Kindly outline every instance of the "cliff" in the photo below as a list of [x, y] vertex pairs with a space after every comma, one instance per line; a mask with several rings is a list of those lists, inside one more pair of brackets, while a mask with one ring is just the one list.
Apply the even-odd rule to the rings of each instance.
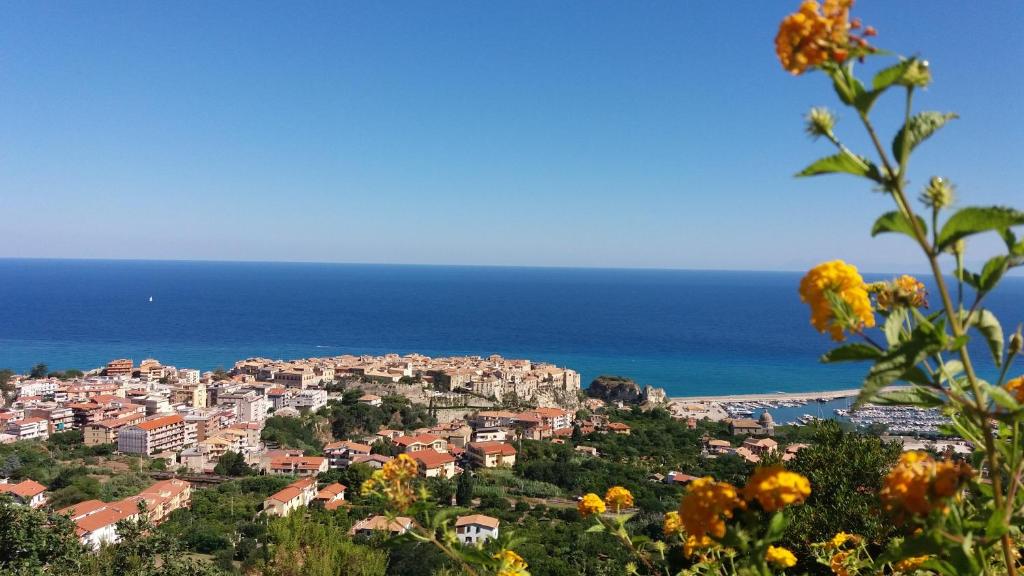
[[628, 404], [661, 404], [667, 402], [667, 396], [664, 389], [658, 388], [648, 385], [642, 387], [631, 379], [621, 376], [603, 375], [594, 379], [586, 391], [588, 396], [600, 399], [610, 403], [621, 402]]

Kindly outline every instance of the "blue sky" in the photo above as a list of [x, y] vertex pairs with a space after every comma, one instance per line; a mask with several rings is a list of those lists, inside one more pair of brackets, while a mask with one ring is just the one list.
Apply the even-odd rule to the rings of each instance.
[[[873, 271], [920, 270], [909, 242], [866, 236], [875, 215], [888, 208], [887, 199], [850, 177], [793, 180], [792, 173], [829, 149], [803, 136], [801, 116], [810, 106], [835, 103], [822, 76], [790, 77], [777, 65], [771, 44], [778, 20], [798, 2], [552, 2], [120, 3], [21, 2], [5, 4], [0, 22], [0, 207], [4, 231], [0, 257], [199, 259], [763, 269], [801, 269], [840, 256]], [[1024, 147], [1024, 81], [1019, 73], [1024, 4], [1009, 0], [978, 3], [862, 0], [854, 12], [879, 29], [878, 45], [930, 59], [937, 83], [916, 101], [926, 109], [958, 111], [963, 117], [921, 148], [912, 167], [915, 187], [935, 173], [951, 177], [969, 203], [1024, 203], [1021, 151]], [[840, 131], [856, 148], [865, 145], [850, 114], [840, 112]], [[878, 104], [883, 111], [899, 107], [894, 97]]]

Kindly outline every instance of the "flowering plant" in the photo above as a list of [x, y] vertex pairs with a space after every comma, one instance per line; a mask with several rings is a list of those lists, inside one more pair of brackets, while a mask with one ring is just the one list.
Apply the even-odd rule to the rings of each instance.
[[[998, 318], [983, 304], [1009, 269], [1024, 264], [1024, 244], [1012, 229], [1024, 224], [1024, 212], [1002, 206], [968, 206], [955, 209], [955, 187], [943, 176], [930, 177], [918, 196], [922, 215], [911, 200], [908, 165], [915, 149], [957, 116], [954, 112], [914, 111], [914, 95], [931, 83], [931, 68], [923, 58], [901, 58], [877, 71], [868, 85], [858, 78], [855, 64], [892, 56], [868, 44], [875, 31], [848, 17], [852, 0], [806, 1], [782, 22], [776, 41], [776, 52], [784, 68], [795, 75], [817, 70], [829, 79], [841, 103], [850, 109], [868, 136], [874, 157], [853, 152], [836, 133], [836, 117], [825, 108], [813, 108], [807, 117], [807, 131], [813, 138], [824, 138], [837, 152], [808, 166], [797, 175], [849, 174], [866, 180], [892, 200], [895, 209], [878, 217], [870, 234], [900, 234], [910, 238], [929, 263], [938, 302], [935, 310], [928, 310], [925, 285], [910, 275], [868, 285], [853, 266], [841, 261], [823, 263], [810, 270], [800, 284], [800, 297], [810, 306], [812, 326], [841, 342], [851, 335], [858, 338], [823, 355], [823, 362], [863, 361], [871, 364], [855, 406], [868, 403], [938, 408], [952, 420], [948, 432], [969, 440], [977, 449], [974, 467], [962, 462], [938, 461], [923, 453], [906, 453], [887, 478], [880, 495], [882, 507], [905, 532], [905, 536], [873, 559], [864, 548], [816, 550], [832, 552], [823, 560], [836, 574], [877, 573], [885, 567], [895, 573], [921, 570], [943, 574], [1017, 574], [1018, 546], [1024, 521], [1024, 451], [1020, 432], [1024, 415], [1024, 379], [1007, 379], [1022, 344], [1020, 328], [1007, 339]], [[871, 116], [875, 106], [888, 93], [902, 93], [902, 121], [887, 149]], [[994, 233], [1002, 239], [1006, 250], [987, 259], [978, 272], [966, 269], [967, 240], [981, 233]], [[994, 381], [982, 379], [968, 344], [976, 335], [985, 341], [997, 371]]]

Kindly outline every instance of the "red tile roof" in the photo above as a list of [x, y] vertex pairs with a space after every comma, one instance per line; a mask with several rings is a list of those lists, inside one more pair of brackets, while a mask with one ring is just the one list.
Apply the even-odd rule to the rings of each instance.
[[163, 427], [185, 422], [181, 415], [174, 415], [160, 417], [142, 422], [134, 426], [147, 431], [151, 431]]

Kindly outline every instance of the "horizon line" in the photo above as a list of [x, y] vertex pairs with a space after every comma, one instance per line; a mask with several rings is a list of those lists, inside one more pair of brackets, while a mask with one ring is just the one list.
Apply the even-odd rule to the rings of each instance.
[[[236, 264], [311, 265], [422, 267], [445, 268], [500, 268], [523, 269], [578, 270], [687, 272], [764, 273], [806, 273], [805, 269], [776, 269], [673, 267], [669, 266], [603, 266], [524, 264], [434, 263], [336, 261], [314, 260], [247, 260], [180, 258], [127, 258], [105, 257], [40, 257], [0, 256], [0, 261], [56, 261], [115, 262]], [[904, 274], [908, 272], [876, 271], [861, 270], [862, 274], [881, 275]], [[1020, 276], [1010, 271], [1009, 277]], [[917, 274], [928, 273], [923, 270]]]

